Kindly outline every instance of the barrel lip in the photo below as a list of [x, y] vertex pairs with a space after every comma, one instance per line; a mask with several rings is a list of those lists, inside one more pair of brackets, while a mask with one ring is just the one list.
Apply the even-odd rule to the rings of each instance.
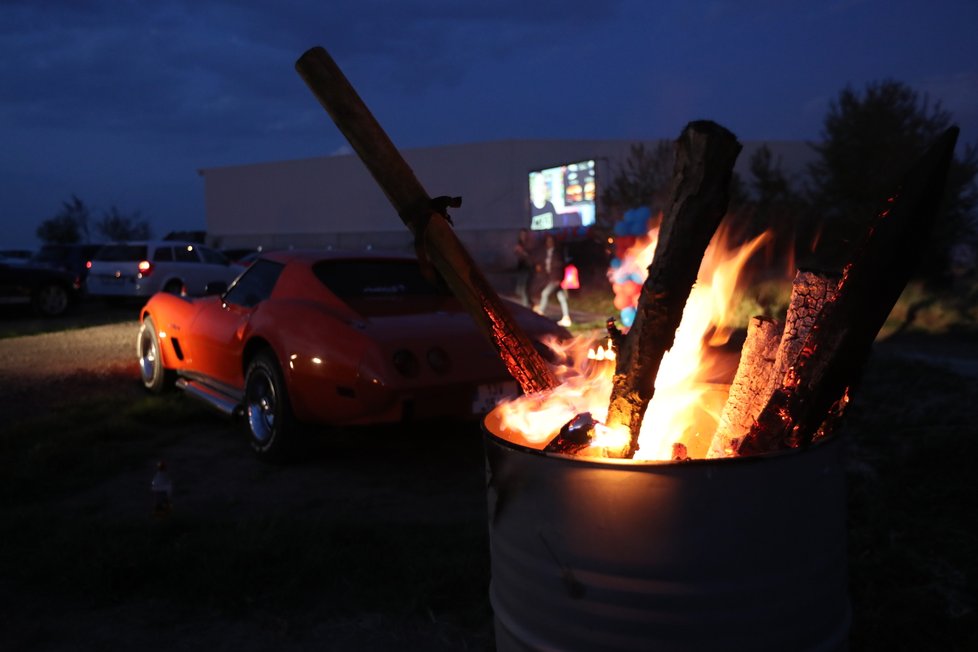
[[701, 468], [708, 467], [729, 468], [735, 464], [739, 465], [765, 463], [773, 459], [782, 459], [805, 454], [810, 451], [833, 443], [842, 437], [841, 431], [837, 431], [804, 447], [793, 449], [787, 449], [739, 457], [713, 458], [700, 458], [681, 461], [663, 460], [639, 460], [585, 457], [555, 452], [550, 452], [516, 443], [495, 432], [489, 424], [496, 410], [492, 410], [479, 421], [486, 440], [500, 447], [531, 455], [565, 461], [585, 467], [605, 468], [618, 466], [628, 468], [675, 468], [682, 467]]

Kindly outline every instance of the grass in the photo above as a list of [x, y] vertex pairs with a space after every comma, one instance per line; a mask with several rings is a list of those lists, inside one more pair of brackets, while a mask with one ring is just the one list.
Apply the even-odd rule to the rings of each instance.
[[[446, 440], [427, 451], [397, 433], [379, 428], [366, 438], [343, 437], [290, 470], [264, 466], [251, 459], [243, 439], [233, 436], [233, 459], [212, 460], [213, 449], [188, 442], [202, 423], [227, 424], [182, 395], [147, 396], [122, 403], [111, 396], [100, 396], [63, 411], [24, 420], [0, 432], [0, 516], [5, 528], [0, 552], [0, 602], [8, 606], [0, 621], [0, 649], [47, 649], [38, 632], [50, 630], [59, 618], [46, 612], [59, 606], [88, 614], [85, 628], [131, 604], [162, 610], [158, 616], [139, 615], [140, 626], [151, 628], [168, 619], [233, 630], [243, 623], [270, 622], [269, 647], [295, 643], [294, 637], [323, 627], [356, 636], [351, 649], [486, 650], [490, 644], [491, 612], [488, 603], [488, 541], [484, 507], [480, 432], [472, 425], [460, 441]], [[218, 476], [227, 476], [241, 463], [247, 481], [260, 484], [276, 474], [289, 494], [285, 503], [249, 510], [240, 486], [216, 487], [227, 494], [228, 510], [191, 508], [188, 496], [178, 497], [176, 510], [164, 519], [150, 515], [150, 463], [162, 449], [190, 445], [183, 461], [204, 459]], [[469, 495], [479, 508], [465, 518], [431, 522], [406, 519], [393, 506], [388, 517], [370, 519], [363, 514], [384, 511], [373, 505], [380, 484], [381, 498], [402, 493], [421, 503], [455, 491]], [[304, 472], [353, 476], [353, 486], [313, 483], [326, 494], [303, 496], [287, 489], [288, 475]], [[135, 510], [98, 504], [98, 499], [137, 504]], [[98, 491], [103, 482], [141, 498]]]
[[[938, 289], [929, 288], [918, 280], [908, 284], [880, 332], [882, 338], [898, 332], [937, 334], [956, 332], [974, 332], [978, 325], [978, 276], [958, 280], [952, 285]], [[758, 315], [783, 320], [789, 303], [791, 288], [790, 280], [769, 280], [751, 284], [735, 307], [730, 319], [730, 326], [736, 329], [745, 329], [751, 317]], [[605, 328], [606, 317], [619, 316], [619, 310], [614, 307], [614, 295], [610, 285], [598, 280], [570, 293], [571, 311], [587, 314], [589, 318], [575, 322], [571, 330], [576, 334]]]
[[[299, 473], [320, 473], [316, 495], [272, 509], [249, 509], [247, 498], [237, 497], [235, 510], [207, 514], [178, 509], [167, 519], [131, 518], [85, 504], [85, 496], [113, 478], [136, 474], [140, 484], [125, 491], [148, 492], [147, 462], [162, 448], [187, 443], [193, 432], [209, 419], [202, 408], [178, 395], [120, 400], [108, 393], [61, 411], [6, 425], [0, 432], [0, 518], [4, 532], [0, 555], [0, 597], [7, 607], [0, 619], [0, 648], [65, 649], [65, 644], [43, 633], [70, 617], [86, 632], [98, 617], [112, 622], [119, 609], [132, 608], [148, 626], [165, 629], [177, 621], [204, 632], [222, 622], [230, 629], [259, 621], [270, 639], [249, 644], [303, 647], [309, 632], [320, 632], [319, 648], [353, 649], [490, 650], [492, 645], [487, 530], [479, 432], [468, 431], [462, 439], [427, 442], [424, 453], [401, 431], [367, 441], [353, 437], [294, 470], [278, 469], [280, 482], [298, 481]], [[927, 364], [874, 354], [846, 418], [852, 650], [978, 650], [978, 546], [973, 523], [978, 503], [973, 481], [978, 463], [978, 382]], [[435, 521], [405, 518], [392, 506], [389, 516], [377, 517], [377, 487], [425, 501], [457, 496], [473, 506], [464, 516]], [[947, 295], [926, 304], [940, 319], [918, 309], [911, 329], [933, 336], [973, 329], [974, 321]], [[611, 304], [610, 292], [590, 291], [572, 298], [572, 308], [603, 315]], [[911, 286], [893, 315], [897, 325], [923, 297]], [[781, 287], [756, 286], [757, 303], [784, 295]], [[269, 482], [270, 474], [254, 464], [243, 463], [253, 483]], [[222, 461], [201, 457], [200, 464], [219, 474]], [[335, 506], [320, 511], [307, 505]]]
[[974, 515], [978, 509], [978, 495], [974, 490], [974, 476], [978, 460], [978, 426], [972, 409], [978, 399], [978, 383], [920, 363], [890, 360], [871, 363], [846, 423], [851, 446], [849, 473], [850, 583], [854, 604], [853, 650], [967, 650], [978, 646], [978, 561], [975, 557]]

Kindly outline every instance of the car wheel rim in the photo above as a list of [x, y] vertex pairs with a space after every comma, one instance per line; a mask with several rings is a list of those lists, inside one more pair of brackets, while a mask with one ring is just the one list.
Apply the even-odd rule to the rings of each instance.
[[255, 378], [253, 383], [248, 392], [248, 403], [247, 410], [250, 429], [255, 439], [260, 443], [264, 443], [270, 440], [275, 433], [276, 409], [276, 402], [275, 389], [269, 378], [263, 373], [258, 373]]
[[153, 334], [148, 329], [144, 329], [140, 342], [140, 370], [142, 379], [145, 384], [150, 384], [155, 378], [159, 361], [153, 339]]
[[55, 287], [50, 287], [43, 290], [40, 296], [40, 300], [39, 304], [42, 310], [46, 314], [58, 314], [66, 308], [67, 302], [67, 297], [62, 289]]

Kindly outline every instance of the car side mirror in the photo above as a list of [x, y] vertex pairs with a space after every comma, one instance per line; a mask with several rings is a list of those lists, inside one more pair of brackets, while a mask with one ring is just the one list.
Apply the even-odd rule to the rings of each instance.
[[206, 284], [204, 294], [208, 296], [215, 295], [222, 295], [228, 290], [228, 284], [223, 281], [211, 281]]

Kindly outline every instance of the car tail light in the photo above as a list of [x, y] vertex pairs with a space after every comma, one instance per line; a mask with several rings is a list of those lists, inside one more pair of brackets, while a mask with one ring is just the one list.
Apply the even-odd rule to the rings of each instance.
[[446, 373], [451, 367], [450, 359], [447, 353], [442, 349], [438, 347], [436, 347], [429, 349], [426, 356], [429, 366], [437, 373]]
[[151, 262], [147, 260], [142, 260], [138, 262], [137, 268], [141, 277], [145, 277], [149, 276], [152, 272], [153, 266]]
[[85, 268], [88, 270], [90, 270], [92, 266], [92, 262], [91, 260], [87, 260], [85, 264]]
[[392, 358], [393, 365], [401, 374], [407, 377], [413, 377], [418, 375], [420, 371], [420, 364], [418, 358], [408, 350], [402, 349], [395, 352]]

